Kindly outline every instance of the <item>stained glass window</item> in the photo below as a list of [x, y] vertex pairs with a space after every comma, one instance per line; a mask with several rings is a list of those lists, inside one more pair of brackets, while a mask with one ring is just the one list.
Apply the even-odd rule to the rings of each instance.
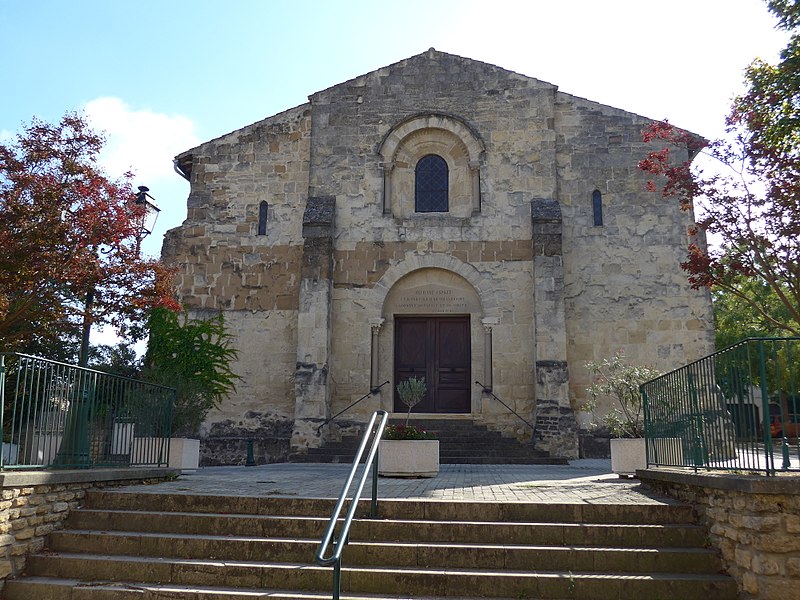
[[259, 207], [258, 235], [266, 235], [267, 224], [268, 210], [268, 203], [265, 201], [261, 201]]
[[595, 190], [592, 195], [592, 201], [594, 220], [594, 226], [603, 226], [602, 197], [600, 190]]
[[448, 201], [449, 181], [447, 163], [441, 156], [430, 154], [420, 159], [416, 166], [415, 173], [415, 212], [445, 212], [449, 210]]

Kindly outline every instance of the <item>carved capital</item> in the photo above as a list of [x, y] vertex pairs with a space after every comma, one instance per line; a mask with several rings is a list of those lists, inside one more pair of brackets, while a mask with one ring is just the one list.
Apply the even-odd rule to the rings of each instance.
[[492, 334], [492, 328], [499, 323], [499, 318], [495, 317], [489, 317], [481, 319], [481, 323], [483, 327], [486, 334]]

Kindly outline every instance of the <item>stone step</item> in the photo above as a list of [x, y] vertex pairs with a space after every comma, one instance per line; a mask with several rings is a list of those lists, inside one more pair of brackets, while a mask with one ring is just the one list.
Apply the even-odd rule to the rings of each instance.
[[[600, 600], [641, 596], [650, 600], [681, 598], [685, 600], [735, 600], [737, 591], [732, 578], [716, 575], [656, 573], [618, 574], [596, 573], [504, 570], [500, 572], [470, 568], [429, 569], [425, 568], [357, 567], [344, 566], [342, 570], [342, 585], [345, 590], [359, 593], [406, 594], [411, 590], [416, 594], [435, 596], [471, 596], [484, 598], [517, 597], [558, 599], [572, 597]], [[304, 563], [276, 563], [260, 561], [222, 561], [211, 559], [184, 559], [166, 558], [155, 561], [142, 557], [60, 553], [56, 554], [39, 554], [31, 557], [28, 572], [37, 577], [75, 578], [78, 573], [83, 581], [155, 583], [188, 586], [211, 586], [288, 589], [292, 590], [321, 591], [330, 588], [333, 569]]]
[[539, 458], [541, 457], [520, 457], [464, 456], [457, 456], [444, 458], [440, 464], [484, 464], [511, 465], [515, 464], [526, 465], [564, 465], [568, 464], [568, 460], [563, 458], [555, 457]]
[[[379, 515], [380, 519], [441, 521], [534, 523], [683, 525], [694, 524], [696, 518], [692, 506], [683, 504], [622, 504], [618, 505], [596, 504], [464, 501], [454, 502], [422, 502], [417, 499], [379, 499]], [[172, 493], [136, 493], [113, 490], [93, 490], [86, 493], [83, 510], [72, 513], [71, 518], [78, 518], [84, 512], [128, 511], [130, 515], [137, 512], [190, 513], [213, 513], [235, 516], [294, 517], [300, 519], [328, 519], [336, 503], [333, 499], [283, 497], [228, 496]], [[356, 517], [367, 517], [369, 510], [369, 500], [361, 500]]]
[[[588, 572], [603, 571], [622, 573], [643, 572], [668, 572], [701, 573], [712, 572], [718, 565], [717, 556], [709, 550], [697, 548], [626, 548], [578, 546], [559, 546], [464, 543], [371, 542], [358, 540], [353, 537], [347, 546], [347, 564], [354, 566], [380, 566], [388, 563], [398, 567], [507, 569], [522, 570], [535, 566], [538, 570], [557, 571], [575, 570]], [[231, 561], [305, 562], [316, 553], [320, 539], [306, 539], [228, 535], [224, 536], [119, 532], [80, 530], [54, 531], [50, 537], [48, 547], [51, 552], [64, 553], [119, 554], [142, 557], [195, 558], [211, 556], [216, 560]]]
[[[99, 582], [88, 584], [81, 580], [37, 577], [30, 577], [23, 580], [9, 581], [7, 587], [9, 599], [18, 600], [142, 600], [162, 600], [166, 598], [193, 600], [251, 600], [258, 598], [269, 598], [275, 600], [326, 600], [331, 598], [330, 590], [318, 592], [255, 588], [164, 584], [133, 582]], [[606, 600], [632, 597], [642, 585], [627, 585], [625, 580], [616, 582], [606, 595], [598, 596], [596, 586], [591, 591], [594, 595], [580, 594], [579, 590], [591, 589], [591, 582], [580, 576], [542, 573], [540, 591], [535, 596], [518, 594], [512, 598], [528, 597], [555, 600], [579, 599], [586, 600]], [[401, 593], [388, 595], [342, 592], [340, 600], [440, 600], [443, 596], [412, 594], [407, 589]], [[639, 596], [651, 600], [693, 599], [700, 596], [695, 595], [689, 596], [680, 595], [681, 588], [685, 589], [686, 581], [674, 585], [675, 592], [667, 595], [648, 595], [650, 590]], [[553, 578], [567, 579], [566, 595], [560, 596], [542, 595]], [[733, 600], [737, 597], [729, 593], [723, 584], [713, 586], [714, 593], [707, 596], [705, 600]], [[447, 600], [476, 600], [474, 596], [447, 595]], [[619, 590], [615, 593], [614, 589], [621, 590], [631, 589], [630, 594]], [[502, 598], [495, 596], [498, 600], [511, 600], [512, 597]], [[705, 583], [706, 589], [712, 587], [711, 582]]]
[[[162, 600], [167, 598], [193, 600], [253, 600], [263, 598], [278, 600], [331, 600], [331, 590], [322, 593], [256, 588], [227, 588], [216, 586], [181, 586], [172, 584], [93, 582], [89, 584], [82, 580], [38, 577], [27, 578], [8, 582], [9, 595], [16, 600]], [[341, 593], [340, 600], [387, 600], [410, 599], [409, 595], [360, 594], [356, 595]], [[413, 600], [441, 600], [435, 597], [414, 595]], [[475, 598], [450, 596], [447, 600], [476, 600]]]
[[[521, 443], [517, 439], [503, 435], [471, 420], [421, 419], [412, 419], [409, 424], [436, 434], [440, 442], [440, 464], [567, 464], [567, 460], [560, 458], [550, 458], [547, 452], [538, 451], [527, 443]], [[351, 463], [362, 437], [347, 435], [336, 441], [327, 442], [322, 447], [309, 449], [307, 454], [294, 454], [289, 457], [290, 462]], [[391, 419], [390, 424], [405, 424], [405, 419]]]
[[[736, 582], [719, 574], [719, 558], [705, 547], [706, 529], [695, 525], [692, 507], [678, 504], [646, 504], [624, 505], [421, 501], [417, 499], [380, 500], [378, 520], [365, 518], [368, 502], [362, 502], [350, 534], [342, 571], [343, 599], [381, 600], [385, 598], [443, 599], [522, 598], [601, 600], [621, 598], [735, 600]], [[232, 600], [260, 598], [311, 600], [330, 596], [332, 569], [312, 563], [335, 500], [148, 493], [107, 490], [86, 492], [85, 507], [70, 514], [64, 529], [50, 534], [47, 549], [29, 558], [26, 576], [6, 583], [5, 600], [157, 600]]]
[[[462, 454], [470, 449], [474, 455], [488, 455], [495, 454], [499, 455], [526, 456], [549, 457], [546, 453], [538, 451], [530, 447], [512, 443], [506, 444], [488, 444], [477, 442], [463, 442], [445, 443], [439, 439], [440, 455], [455, 454]], [[340, 454], [354, 456], [358, 446], [349, 447], [338, 444], [329, 444], [321, 447], [308, 449], [307, 455]]]
[[[380, 540], [400, 542], [439, 543], [459, 542], [468, 543], [614, 547], [644, 548], [649, 547], [703, 547], [705, 540], [705, 529], [694, 525], [488, 522], [484, 521], [442, 520], [399, 520], [385, 518], [376, 520], [358, 519], [353, 522], [350, 540]], [[253, 536], [310, 539], [321, 538], [328, 519], [321, 517], [259, 516], [200, 513], [171, 513], [136, 511], [80, 510], [69, 517], [67, 527], [71, 529], [205, 535]]]

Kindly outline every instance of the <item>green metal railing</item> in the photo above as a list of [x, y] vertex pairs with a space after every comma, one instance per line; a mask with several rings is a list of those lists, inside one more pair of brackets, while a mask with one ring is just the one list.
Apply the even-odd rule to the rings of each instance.
[[[370, 511], [370, 518], [377, 518], [378, 504], [377, 494], [378, 484], [378, 474], [379, 444], [388, 420], [388, 412], [379, 409], [372, 416], [366, 428], [348, 475], [316, 554], [316, 562], [322, 566], [333, 566], [333, 600], [339, 600], [341, 587], [341, 566], [343, 549], [348, 542], [349, 533], [367, 478], [371, 471], [372, 479], [372, 495]], [[340, 517], [348, 498], [351, 486], [361, 464], [361, 459], [371, 438], [369, 450], [355, 491], [352, 495], [347, 513], [343, 521], [339, 523]], [[328, 555], [329, 546], [332, 546], [332, 553]]]
[[103, 372], [18, 353], [0, 353], [0, 420], [4, 440], [0, 463], [3, 469], [116, 467], [121, 466], [167, 466], [169, 453], [169, 437], [176, 390]]
[[641, 385], [643, 401], [648, 466], [668, 466], [715, 470], [739, 470], [774, 475], [777, 470], [800, 470], [800, 338], [750, 338]]

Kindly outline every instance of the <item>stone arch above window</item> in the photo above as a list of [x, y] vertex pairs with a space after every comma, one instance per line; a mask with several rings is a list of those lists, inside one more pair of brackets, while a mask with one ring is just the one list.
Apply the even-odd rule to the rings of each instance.
[[415, 169], [420, 160], [429, 155], [438, 155], [448, 166], [448, 214], [459, 217], [467, 217], [480, 211], [480, 162], [484, 149], [484, 144], [471, 128], [456, 118], [444, 115], [427, 114], [410, 118], [396, 125], [385, 137], [378, 148], [383, 160], [384, 178], [384, 193], [383, 212], [398, 217], [408, 217], [416, 212]]

